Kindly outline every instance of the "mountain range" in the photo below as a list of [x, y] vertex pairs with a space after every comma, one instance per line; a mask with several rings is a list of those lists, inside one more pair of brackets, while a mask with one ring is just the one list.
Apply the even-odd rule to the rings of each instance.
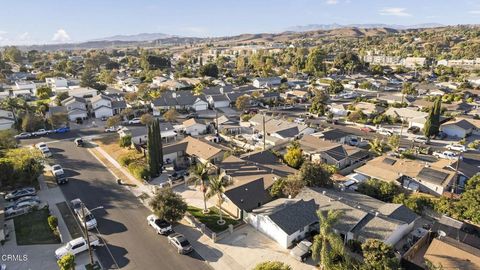
[[99, 38], [91, 40], [89, 41], [125, 41], [129, 42], [134, 41], [150, 41], [162, 39], [175, 37], [175, 36], [162, 33], [138, 33], [140, 34], [126, 35], [116, 35], [108, 37]]
[[302, 25], [290, 27], [284, 30], [294, 32], [303, 32], [319, 30], [330, 30], [346, 28], [361, 28], [365, 29], [382, 28], [387, 28], [399, 30], [413, 29], [430, 28], [441, 27], [445, 25], [434, 23], [429, 23], [413, 25], [400, 25], [378, 24], [354, 24], [344, 25], [333, 23], [335, 24], [316, 24]]

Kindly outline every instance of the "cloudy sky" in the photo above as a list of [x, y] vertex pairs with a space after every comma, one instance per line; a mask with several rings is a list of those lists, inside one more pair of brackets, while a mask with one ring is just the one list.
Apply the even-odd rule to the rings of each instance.
[[0, 45], [75, 42], [83, 41], [120, 34], [152, 33], [157, 32], [177, 35], [202, 37], [232, 35], [244, 33], [275, 32], [283, 31], [291, 26], [313, 24], [362, 24], [379, 23], [409, 25], [425, 23], [438, 23], [451, 25], [462, 24], [480, 24], [480, 0], [240, 0], [138, 0], [132, 1], [118, 0], [8, 0], [1, 3], [0, 14]]

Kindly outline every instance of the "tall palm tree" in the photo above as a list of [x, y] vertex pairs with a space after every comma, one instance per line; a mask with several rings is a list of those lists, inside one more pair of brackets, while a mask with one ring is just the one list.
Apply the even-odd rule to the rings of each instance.
[[226, 185], [223, 181], [224, 173], [219, 174], [221, 175], [210, 177], [208, 190], [205, 197], [210, 198], [216, 196], [217, 198], [217, 205], [219, 209], [219, 215], [220, 217], [216, 224], [222, 225], [226, 223], [225, 222], [222, 217], [222, 213], [221, 206], [224, 202], [223, 195], [225, 191], [225, 187]]
[[345, 256], [345, 248], [342, 240], [339, 235], [334, 232], [332, 226], [337, 222], [339, 218], [343, 213], [342, 211], [329, 210], [327, 213], [319, 210], [317, 214], [319, 218], [319, 224], [320, 228], [319, 233], [314, 237], [313, 242], [311, 249], [312, 251], [312, 255], [314, 259], [320, 258], [320, 269], [328, 270], [334, 265], [333, 260], [335, 256]]
[[203, 194], [204, 208], [203, 212], [208, 214], [209, 210], [206, 203], [207, 199], [206, 193], [207, 191], [207, 184], [209, 176], [208, 173], [208, 164], [198, 163], [196, 165], [192, 165], [190, 168], [191, 181], [195, 181], [195, 185], [199, 184], [201, 189], [201, 191]]

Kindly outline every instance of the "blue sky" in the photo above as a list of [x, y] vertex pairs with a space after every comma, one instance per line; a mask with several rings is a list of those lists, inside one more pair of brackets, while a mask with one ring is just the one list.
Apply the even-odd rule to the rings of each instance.
[[409, 25], [422, 23], [461, 24], [480, 24], [480, 0], [266, 0], [137, 0], [133, 1], [117, 0], [7, 0], [1, 2], [0, 15], [0, 45], [43, 43], [76, 42], [120, 34], [152, 33], [157, 32], [187, 36], [221, 36], [245, 33], [278, 32], [296, 25], [340, 23], [338, 24], [350, 24], [380, 23]]

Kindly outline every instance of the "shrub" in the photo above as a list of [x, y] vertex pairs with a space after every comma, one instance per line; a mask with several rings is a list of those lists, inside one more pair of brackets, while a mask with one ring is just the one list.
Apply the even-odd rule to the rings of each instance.
[[131, 139], [132, 139], [131, 135], [125, 135], [127, 136], [120, 137], [119, 142], [120, 147], [129, 147], [131, 144]]
[[51, 229], [51, 230], [55, 232], [57, 230], [58, 222], [58, 218], [56, 216], [50, 215], [48, 218], [48, 223]]
[[147, 165], [143, 163], [137, 162], [133, 162], [135, 163], [131, 163], [128, 165], [128, 169], [131, 174], [138, 179], [148, 179], [149, 173], [149, 171]]
[[123, 166], [127, 166], [129, 165], [136, 160], [136, 156], [134, 154], [130, 153], [126, 154], [124, 154], [118, 157], [118, 162]]

